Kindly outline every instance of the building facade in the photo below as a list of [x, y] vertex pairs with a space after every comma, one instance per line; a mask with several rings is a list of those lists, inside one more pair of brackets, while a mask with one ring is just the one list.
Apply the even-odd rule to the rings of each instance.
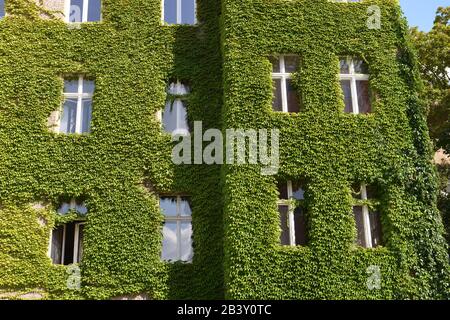
[[[95, 299], [403, 299], [448, 298], [449, 286], [449, 264], [442, 222], [436, 207], [437, 186], [423, 106], [417, 95], [420, 88], [414, 52], [409, 43], [398, 0], [333, 1], [205, 0], [0, 0], [0, 298]], [[279, 167], [275, 175], [262, 175], [260, 164], [185, 163], [178, 166], [172, 162], [173, 134], [195, 138], [194, 123], [201, 121], [202, 129], [279, 129]]]

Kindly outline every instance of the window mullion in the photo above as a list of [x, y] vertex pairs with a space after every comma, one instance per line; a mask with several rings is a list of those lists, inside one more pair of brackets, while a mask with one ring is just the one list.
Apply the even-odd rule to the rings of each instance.
[[181, 200], [180, 196], [177, 196], [177, 256], [178, 260], [181, 260], [181, 255], [182, 257], [181, 250], [181, 207]]
[[367, 205], [364, 205], [363, 208], [363, 216], [364, 230], [364, 234], [366, 243], [366, 247], [371, 248], [372, 248], [371, 228], [370, 223], [369, 210]]
[[88, 12], [89, 0], [84, 0], [83, 3], [83, 4], [82, 21], [80, 22], [87, 22], [88, 20]]
[[286, 86], [287, 84], [286, 77], [283, 75], [281, 79], [282, 100], [282, 111], [284, 112], [288, 112], [287, 94]]
[[358, 103], [357, 94], [356, 80], [354, 76], [352, 76], [351, 83], [352, 101], [353, 109], [353, 113], [355, 114], [359, 114], [359, 107]]
[[81, 113], [82, 109], [83, 85], [83, 80], [84, 82], [83, 76], [80, 76], [78, 82], [78, 91], [77, 104], [77, 108], [75, 120], [75, 132], [77, 133], [81, 133]]
[[62, 242], [61, 259], [61, 264], [64, 265], [65, 248], [66, 234], [66, 225], [64, 225], [63, 228], [63, 237]]
[[[288, 215], [289, 227], [289, 234], [290, 244], [291, 246], [295, 246], [295, 236], [294, 217], [294, 210], [290, 204], [289, 205], [289, 211]], [[292, 201], [293, 196], [292, 183], [292, 181], [288, 181], [287, 184], [288, 199]]]
[[78, 258], [78, 252], [79, 234], [79, 223], [75, 224], [74, 241], [73, 259], [73, 263], [79, 263]]
[[183, 0], [177, 0], [176, 10], [177, 12], [176, 11], [177, 17], [177, 24], [181, 24], [182, 22], [182, 18], [181, 5], [181, 1]]

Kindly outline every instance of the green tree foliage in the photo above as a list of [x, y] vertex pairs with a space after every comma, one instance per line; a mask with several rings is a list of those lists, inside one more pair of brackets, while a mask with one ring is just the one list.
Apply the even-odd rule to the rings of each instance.
[[450, 7], [440, 7], [437, 11], [437, 15], [434, 24], [433, 29], [428, 33], [420, 31], [416, 28], [411, 29], [411, 34], [418, 52], [421, 73], [425, 85], [424, 96], [429, 107], [429, 115], [428, 120], [431, 136], [435, 143], [437, 148], [442, 148], [448, 151], [450, 146], [450, 126], [449, 122], [450, 108]]

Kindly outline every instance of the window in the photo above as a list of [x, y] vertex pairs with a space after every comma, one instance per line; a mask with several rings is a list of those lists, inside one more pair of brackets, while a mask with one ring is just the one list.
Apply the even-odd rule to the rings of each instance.
[[67, 22], [71, 23], [92, 22], [101, 21], [101, 0], [66, 0], [66, 10], [65, 8]]
[[70, 222], [57, 227], [52, 231], [51, 244], [51, 258], [54, 264], [68, 265], [74, 263], [80, 263], [83, 255], [83, 243], [85, 222]]
[[85, 204], [85, 203], [75, 199], [73, 199], [69, 201], [71, 202], [63, 202], [59, 208], [58, 209], [57, 213], [61, 215], [65, 215], [70, 212], [68, 211], [73, 211], [80, 215], [86, 215], [87, 213], [87, 208]]
[[362, 184], [364, 185], [352, 187], [357, 190], [354, 194], [355, 203], [353, 207], [353, 212], [356, 224], [357, 232], [357, 237], [356, 241], [358, 245], [367, 248], [373, 248], [381, 245], [382, 240], [381, 225], [380, 213], [369, 209], [367, 202], [369, 201], [373, 201], [376, 196], [376, 191], [370, 186]]
[[346, 113], [361, 114], [366, 114], [371, 112], [370, 92], [369, 83], [369, 75], [368, 66], [364, 61], [348, 57], [340, 58], [340, 81], [342, 90], [344, 95], [345, 111]]
[[292, 82], [292, 73], [297, 72], [299, 57], [295, 55], [279, 55], [277, 56], [272, 56], [269, 58], [272, 64], [273, 97], [273, 101], [272, 103], [274, 111], [283, 112], [300, 112], [300, 105], [297, 91]]
[[165, 223], [163, 229], [162, 259], [166, 261], [180, 261], [191, 262], [193, 257], [192, 238], [192, 211], [189, 197], [177, 196], [164, 196], [160, 198], [160, 207], [165, 217]]
[[187, 113], [184, 99], [189, 92], [189, 88], [185, 85], [180, 82], [175, 83], [171, 83], [168, 89], [168, 93], [169, 97], [167, 101], [165, 109], [163, 113], [163, 126], [165, 131], [174, 135], [189, 135], [189, 128], [187, 120]]
[[[282, 230], [280, 239], [281, 245], [302, 246], [307, 244], [308, 240], [307, 225], [306, 208], [304, 202], [304, 196], [305, 192], [301, 183], [297, 182], [287, 181], [289, 182], [279, 183], [278, 187], [279, 191], [279, 197], [278, 206], [280, 217], [281, 230]], [[300, 204], [293, 208], [289, 200], [297, 200]]]
[[163, 0], [164, 4], [163, 5], [163, 20], [168, 24], [187, 24], [192, 25], [196, 24], [196, 0]]
[[95, 86], [94, 81], [85, 79], [83, 75], [78, 77], [79, 78], [66, 80], [64, 82], [64, 101], [62, 115], [59, 126], [59, 132], [68, 134], [71, 133], [89, 133], [91, 128], [92, 110], [92, 102]]
[[0, 0], [0, 19], [2, 19], [5, 15], [5, 0]]

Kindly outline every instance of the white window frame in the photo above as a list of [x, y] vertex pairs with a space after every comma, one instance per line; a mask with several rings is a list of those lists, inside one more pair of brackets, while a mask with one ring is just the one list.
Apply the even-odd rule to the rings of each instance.
[[[175, 84], [175, 88], [173, 92], [168, 89], [167, 95], [185, 96], [189, 95], [189, 90], [188, 86], [177, 80], [178, 81], [169, 83], [169, 88], [173, 84]], [[173, 132], [169, 133], [173, 135], [189, 136], [190, 134], [189, 130], [181, 129], [180, 124], [188, 120], [182, 119], [180, 114], [178, 108], [176, 108], [176, 128]], [[187, 109], [183, 102], [181, 98], [178, 98], [171, 102], [173, 107], [177, 104], [181, 104], [182, 108], [186, 108], [185, 109], [187, 115]], [[161, 128], [163, 128], [163, 110], [159, 110], [156, 116], [158, 121], [161, 123]], [[167, 107], [168, 100], [167, 98], [165, 108]], [[187, 123], [188, 127], [190, 125]]]
[[[275, 55], [273, 56], [279, 59], [279, 66], [280, 72], [272, 72], [272, 80], [276, 80], [281, 79], [281, 86], [282, 106], [282, 110], [281, 112], [286, 113], [290, 112], [288, 110], [287, 84], [287, 80], [293, 79], [292, 78], [292, 74], [294, 73], [290, 73], [286, 72], [285, 63], [285, 57], [296, 57], [299, 55], [291, 54], [278, 54], [280, 55]], [[274, 111], [276, 112], [280, 112], [281, 111]]]
[[[362, 207], [363, 223], [364, 239], [365, 237], [366, 247], [364, 248], [373, 248], [372, 241], [371, 227], [370, 218], [370, 214], [369, 210], [368, 205], [355, 205], [355, 207]], [[361, 198], [362, 201], [367, 201], [368, 199], [367, 189], [367, 185], [365, 184], [361, 184], [360, 190]]]
[[83, 0], [83, 10], [82, 15], [81, 22], [70, 22], [70, 16], [71, 0], [65, 0], [65, 10], [64, 8], [65, 16], [65, 22], [68, 23], [75, 23], [73, 24], [92, 22], [90, 23], [101, 22], [102, 20], [102, 16], [103, 12], [102, 8], [103, 4], [103, 0], [101, 3], [100, 14], [100, 20], [98, 21], [86, 21], [88, 20], [88, 16], [89, 0]]
[[[172, 262], [179, 261], [188, 263], [192, 263], [192, 260], [186, 261], [182, 260], [181, 237], [181, 224], [188, 222], [190, 223], [192, 229], [192, 215], [188, 216], [181, 216], [181, 200], [183, 197], [190, 198], [190, 196], [184, 195], [161, 195], [159, 198], [169, 197], [174, 198], [176, 197], [177, 201], [176, 208], [176, 216], [170, 216], [164, 215], [164, 222], [172, 222], [172, 223], [176, 222], [177, 226], [177, 255], [176, 260], [171, 260]], [[193, 246], [192, 248], [192, 256], [194, 255]]]
[[295, 227], [294, 215], [295, 207], [294, 208], [289, 201], [293, 199], [293, 194], [292, 181], [290, 180], [286, 182], [287, 184], [287, 194], [288, 200], [283, 199], [279, 199], [277, 203], [279, 207], [280, 206], [287, 206], [288, 208], [288, 220], [289, 234], [289, 238], [290, 246], [296, 246]]
[[[358, 95], [357, 84], [356, 86], [357, 81], [369, 81], [369, 74], [359, 74], [355, 73], [354, 62], [355, 58], [348, 56], [346, 57], [341, 57], [346, 59], [347, 63], [349, 66], [349, 74], [339, 74], [340, 81], [346, 81], [350, 80], [351, 84], [352, 106], [352, 114], [360, 114], [360, 110], [358, 100]], [[339, 59], [340, 62], [343, 59], [339, 58]]]
[[[183, 24], [182, 21], [182, 9], [181, 11], [182, 5], [182, 0], [175, 0], [177, 1], [176, 6], [177, 4], [177, 9], [176, 7], [177, 12], [176, 23], [173, 25], [191, 25], [189, 24]], [[163, 25], [168, 25], [168, 23], [164, 21], [165, 15], [165, 1], [167, 0], [161, 0], [161, 21]], [[197, 16], [197, 0], [195, 0], [194, 3], [194, 24], [192, 25], [196, 25], [198, 23]]]
[[[78, 93], [69, 93], [63, 92], [64, 100], [60, 110], [60, 114], [58, 124], [56, 129], [58, 133], [65, 134], [87, 134], [82, 132], [81, 133], [82, 125], [82, 117], [83, 99], [93, 99], [94, 93], [83, 93], [84, 78], [85, 79], [84, 75], [79, 75], [77, 79], [78, 83]], [[64, 105], [66, 99], [77, 99], [77, 111], [76, 116], [75, 133], [68, 133], [60, 132], [62, 116], [64, 111]]]
[[[78, 263], [79, 263], [78, 258], [78, 248], [80, 239], [80, 235], [79, 233], [80, 229], [80, 225], [86, 225], [85, 221], [81, 222], [75, 222], [74, 237], [73, 241], [74, 241], [73, 263], [73, 264]], [[66, 236], [66, 231], [67, 225], [63, 224], [62, 250], [61, 251], [61, 261], [60, 265], [64, 265], [65, 252]], [[52, 230], [51, 229], [47, 255], [51, 260], [52, 241], [53, 235], [54, 230]]]

